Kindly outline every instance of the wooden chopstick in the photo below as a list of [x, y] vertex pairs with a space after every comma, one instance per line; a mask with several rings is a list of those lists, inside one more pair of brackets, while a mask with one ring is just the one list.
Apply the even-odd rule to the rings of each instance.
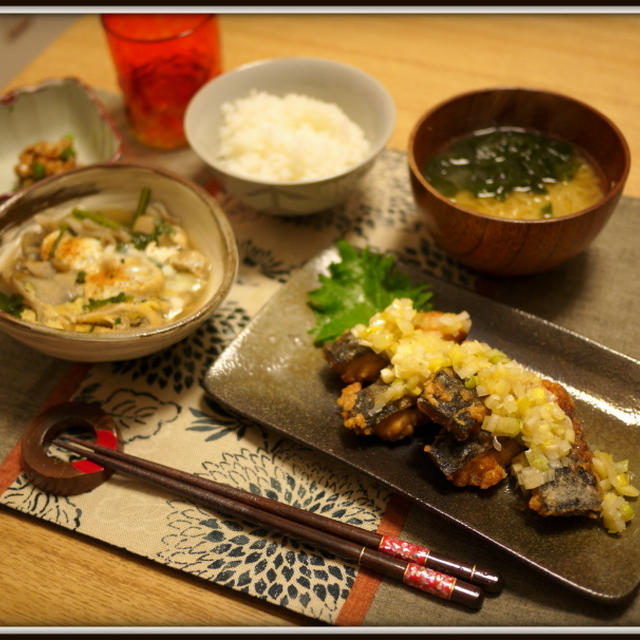
[[[473, 609], [480, 609], [485, 593], [477, 586], [463, 581], [456, 577], [399, 557], [394, 557], [369, 546], [367, 541], [373, 540], [371, 532], [266, 498], [128, 454], [65, 435], [52, 441], [57, 445], [74, 452], [108, 468], [139, 478], [190, 500], [258, 524], [263, 524], [294, 536], [374, 571], [399, 580], [408, 585], [440, 598], [447, 599]], [[374, 534], [378, 541], [381, 534]]]
[[[487, 591], [496, 592], [502, 587], [502, 579], [496, 574], [476, 566], [471, 566], [437, 555], [427, 548], [398, 539], [392, 538], [345, 523], [231, 486], [220, 483], [151, 461], [69, 436], [65, 436], [66, 440], [89, 449], [95, 453], [101, 453], [106, 457], [134, 463], [143, 468], [247, 504], [348, 539], [356, 543], [395, 557], [464, 579], [484, 587]], [[86, 451], [75, 451], [81, 455], [87, 455]]]
[[[492, 593], [498, 592], [503, 587], [503, 580], [498, 574], [474, 565], [468, 565], [447, 557], [442, 556], [423, 546], [387, 536], [336, 520], [237, 488], [191, 474], [157, 463], [115, 450], [91, 443], [91, 450], [113, 458], [133, 461], [140, 466], [167, 476], [193, 484], [199, 487], [286, 517], [310, 526], [326, 530], [357, 543], [402, 559], [460, 578], [477, 585]], [[80, 446], [89, 447], [89, 442], [65, 435], [65, 439]]]

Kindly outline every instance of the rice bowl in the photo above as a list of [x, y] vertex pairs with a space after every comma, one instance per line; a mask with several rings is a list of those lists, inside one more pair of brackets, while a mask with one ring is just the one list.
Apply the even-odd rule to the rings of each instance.
[[[266, 213], [287, 216], [308, 215], [340, 205], [347, 199], [359, 180], [367, 173], [388, 141], [395, 125], [395, 105], [385, 88], [370, 75], [354, 67], [334, 61], [307, 57], [291, 57], [254, 62], [225, 73], [206, 84], [193, 98], [185, 113], [185, 132], [191, 148], [213, 171], [215, 177], [227, 192], [249, 207]], [[223, 123], [222, 105], [248, 97], [252, 91], [265, 93], [282, 98], [288, 94], [296, 94], [335, 106], [350, 120], [361, 129], [369, 147], [361, 158], [349, 167], [334, 168], [328, 175], [295, 180], [278, 180], [249, 177], [237, 170], [226, 167], [220, 162], [221, 130]]]
[[222, 105], [223, 124], [220, 129], [220, 145], [217, 159], [222, 167], [232, 172], [245, 175], [249, 178], [279, 182], [298, 181], [320, 179], [346, 170], [363, 160], [370, 147], [361, 128], [346, 116], [337, 105], [294, 93], [289, 93], [282, 97], [264, 92], [251, 91], [248, 96]]

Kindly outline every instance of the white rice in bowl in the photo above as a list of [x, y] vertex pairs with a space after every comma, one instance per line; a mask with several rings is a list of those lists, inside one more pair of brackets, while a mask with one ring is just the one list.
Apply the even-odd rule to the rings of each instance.
[[220, 146], [217, 159], [221, 166], [232, 172], [256, 179], [279, 182], [302, 181], [325, 178], [354, 166], [365, 158], [369, 150], [369, 144], [361, 128], [356, 124], [335, 104], [294, 93], [280, 97], [261, 91], [253, 90], [248, 97], [224, 103], [221, 108], [223, 123], [220, 129]]

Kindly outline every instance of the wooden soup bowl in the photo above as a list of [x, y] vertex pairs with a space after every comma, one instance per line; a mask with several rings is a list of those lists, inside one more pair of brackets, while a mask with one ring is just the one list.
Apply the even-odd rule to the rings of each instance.
[[[552, 269], [583, 251], [595, 238], [610, 218], [621, 196], [630, 169], [630, 152], [622, 133], [608, 118], [591, 107], [575, 99], [547, 91], [522, 88], [495, 88], [466, 93], [439, 104], [425, 113], [418, 121], [410, 134], [408, 152], [411, 185], [417, 208], [424, 214], [428, 230], [439, 245], [457, 261], [482, 272], [503, 276], [532, 274]], [[421, 170], [428, 158], [441, 151], [454, 139], [480, 129], [492, 126], [515, 126], [534, 130], [572, 142], [595, 164], [602, 174], [605, 193], [602, 199], [594, 205], [571, 215], [539, 220], [509, 220], [465, 210], [451, 202], [428, 183]]]

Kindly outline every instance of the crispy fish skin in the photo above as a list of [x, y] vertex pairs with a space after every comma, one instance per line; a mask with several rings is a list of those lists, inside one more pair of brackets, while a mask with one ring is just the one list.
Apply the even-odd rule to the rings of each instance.
[[422, 416], [415, 406], [415, 402], [410, 398], [404, 398], [384, 405], [377, 410], [375, 406], [376, 395], [385, 389], [386, 385], [378, 382], [365, 387], [359, 382], [355, 382], [344, 388], [338, 401], [344, 426], [360, 435], [374, 435], [388, 441], [396, 441], [413, 434], [415, 428], [422, 420]]
[[456, 440], [463, 441], [479, 431], [485, 416], [489, 414], [489, 411], [477, 394], [474, 389], [467, 389], [461, 378], [454, 373], [453, 369], [448, 367], [439, 370], [425, 383], [422, 395], [418, 398], [417, 406], [428, 418], [451, 433]]
[[474, 434], [465, 441], [458, 441], [446, 429], [442, 429], [430, 445], [425, 446], [425, 451], [448, 480], [457, 487], [476, 486], [482, 489], [487, 489], [504, 479], [507, 475], [506, 467], [515, 456], [522, 450], [522, 446], [515, 440], [510, 438], [499, 438], [500, 450], [495, 448], [493, 437], [484, 431]]
[[582, 427], [575, 416], [575, 405], [566, 390], [560, 384], [543, 379], [543, 384], [556, 398], [559, 405], [572, 421], [575, 434], [575, 438], [571, 451], [568, 456], [570, 464], [556, 471], [554, 480], [532, 490], [528, 506], [542, 516], [568, 516], [579, 515], [596, 518], [599, 514], [602, 500], [602, 494], [592, 465], [593, 455], [585, 440]]
[[[436, 386], [434, 400], [429, 405], [429, 409], [444, 427], [432, 444], [425, 447], [426, 452], [451, 483], [459, 487], [472, 485], [485, 489], [496, 484], [506, 477], [506, 468], [512, 460], [524, 447], [512, 438], [499, 438], [501, 450], [494, 449], [492, 436], [480, 430], [472, 430], [465, 440], [458, 438], [451, 427], [459, 403], [455, 403], [457, 390], [448, 371], [444, 373]], [[559, 405], [572, 421], [576, 439], [569, 455], [570, 464], [557, 470], [554, 480], [532, 490], [527, 505], [541, 516], [584, 515], [597, 518], [602, 497], [592, 466], [592, 454], [583, 436], [583, 431], [575, 416], [575, 405], [565, 389], [557, 383], [543, 379], [542, 384], [554, 395]], [[423, 396], [417, 401], [421, 411], [425, 411], [426, 403]]]
[[602, 501], [602, 497], [595, 477], [590, 469], [579, 464], [572, 464], [571, 466], [563, 467], [556, 471], [554, 480], [532, 490], [528, 504], [529, 508], [542, 516], [573, 516], [580, 515], [594, 518], [598, 517]]
[[336, 340], [323, 345], [323, 356], [329, 365], [341, 378], [344, 383], [363, 382], [372, 382], [377, 379], [382, 368], [389, 363], [384, 356], [377, 354], [370, 348], [361, 344], [351, 331], [347, 330]]

